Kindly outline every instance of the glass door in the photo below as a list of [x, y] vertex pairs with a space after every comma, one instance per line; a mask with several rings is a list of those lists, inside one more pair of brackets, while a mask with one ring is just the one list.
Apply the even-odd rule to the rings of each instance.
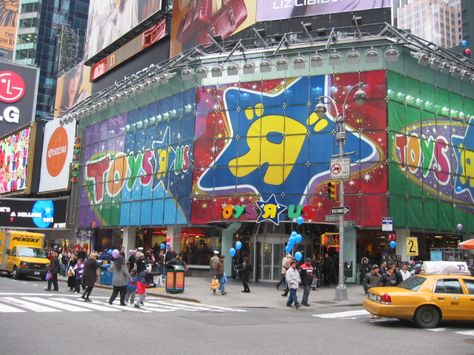
[[261, 276], [260, 281], [278, 281], [281, 276], [281, 261], [283, 257], [284, 247], [283, 249], [283, 244], [275, 243], [262, 243], [261, 254]]

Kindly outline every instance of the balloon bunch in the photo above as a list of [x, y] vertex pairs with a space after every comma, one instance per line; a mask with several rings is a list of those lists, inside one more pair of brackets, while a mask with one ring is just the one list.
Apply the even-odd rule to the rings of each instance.
[[229, 249], [229, 255], [230, 253], [231, 257], [234, 257], [236, 255], [236, 251], [241, 249], [243, 245], [242, 242], [238, 241], [236, 241], [235, 244], [235, 248], [233, 248], [233, 247]]
[[[285, 250], [286, 253], [291, 253], [294, 247], [302, 242], [303, 238], [300, 234], [295, 231], [293, 231], [290, 235]], [[298, 252], [295, 253], [294, 258], [299, 262], [302, 258], [302, 253], [298, 251]], [[303, 217], [299, 216], [296, 221], [298, 225], [301, 225], [304, 221]]]
[[394, 233], [390, 233], [392, 234], [389, 234], [388, 238], [390, 242], [389, 245], [392, 249], [395, 249], [397, 247], [396, 236]]
[[81, 146], [80, 137], [76, 137], [75, 140], [73, 154], [73, 159], [71, 169], [71, 182], [75, 184], [78, 182], [79, 171], [80, 169], [79, 160], [80, 162]]

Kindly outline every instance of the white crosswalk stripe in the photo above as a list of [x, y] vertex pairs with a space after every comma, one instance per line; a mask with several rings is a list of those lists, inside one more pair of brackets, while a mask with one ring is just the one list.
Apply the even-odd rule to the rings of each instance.
[[[357, 309], [359, 310], [345, 311], [335, 312], [331, 313], [319, 314], [315, 314], [312, 316], [320, 319], [337, 320], [347, 320], [362, 319], [367, 318], [367, 321], [371, 323], [384, 322], [393, 322], [398, 320], [394, 318], [387, 318], [379, 317], [371, 318], [370, 313], [363, 309]], [[448, 327], [440, 327], [436, 328], [422, 329], [431, 332], [440, 333], [447, 332], [465, 336], [470, 336], [474, 337], [474, 330], [471, 330]]]
[[108, 297], [99, 296], [93, 298], [93, 302], [87, 303], [78, 297], [64, 294], [50, 294], [46, 295], [37, 293], [21, 293], [17, 294], [11, 293], [0, 294], [0, 313], [23, 313], [28, 311], [39, 312], [98, 312], [121, 312], [144, 313], [158, 313], [182, 311], [189, 312], [214, 312], [218, 313], [229, 312], [246, 312], [246, 310], [237, 309], [176, 300], [165, 300], [153, 298], [147, 299], [143, 305], [136, 309], [133, 305], [121, 306], [116, 303], [110, 305], [108, 302]]

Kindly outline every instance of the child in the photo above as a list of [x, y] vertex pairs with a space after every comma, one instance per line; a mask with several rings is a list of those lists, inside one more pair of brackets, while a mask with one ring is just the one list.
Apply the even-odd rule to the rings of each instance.
[[131, 278], [127, 286], [127, 290], [125, 298], [125, 303], [127, 303], [130, 299], [130, 304], [134, 304], [136, 292], [137, 290], [137, 274], [135, 269], [131, 269]]
[[211, 281], [211, 289], [215, 295], [217, 288], [218, 290], [220, 286], [219, 281], [216, 276], [213, 276], [212, 280]]
[[82, 282], [83, 271], [84, 267], [83, 260], [82, 258], [79, 258], [76, 264], [73, 269], [75, 274], [75, 291], [76, 293], [80, 293], [80, 286]]
[[140, 304], [144, 306], [144, 302], [146, 295], [146, 289], [147, 285], [145, 277], [146, 277], [146, 273], [145, 270], [144, 270], [139, 273], [138, 278], [136, 284], [136, 288], [137, 286], [136, 292], [138, 296], [138, 298], [135, 302], [134, 307], [136, 308], [140, 308]]

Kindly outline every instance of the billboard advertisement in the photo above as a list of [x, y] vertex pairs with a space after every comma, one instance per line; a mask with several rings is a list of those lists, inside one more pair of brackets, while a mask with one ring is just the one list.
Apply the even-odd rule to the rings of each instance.
[[344, 184], [346, 205], [350, 211], [345, 219], [363, 227], [379, 226], [381, 219], [387, 212], [386, 124], [385, 71], [368, 72], [268, 80], [199, 88], [197, 94], [196, 139], [194, 143], [193, 196], [192, 205], [192, 223], [197, 224], [226, 220], [249, 221], [262, 221], [262, 210], [275, 207], [275, 218], [272, 222], [290, 221], [300, 216], [311, 222], [325, 222], [338, 202], [329, 198], [327, 188], [330, 178], [330, 162], [337, 149], [334, 135], [335, 127], [335, 113], [330, 111], [325, 115], [315, 114], [315, 106], [320, 96], [329, 95], [342, 105], [347, 89], [361, 81], [366, 83], [364, 89], [369, 99], [361, 108], [349, 100], [350, 108], [346, 113], [347, 137], [344, 150], [354, 152], [350, 157], [352, 170], [349, 178]]
[[474, 232], [474, 99], [390, 71], [388, 77], [388, 111], [390, 132], [389, 136], [390, 156], [390, 213], [396, 226], [433, 230]]
[[385, 8], [391, 7], [391, 0], [373, 0], [369, 1], [351, 0], [337, 0], [325, 1], [311, 0], [299, 1], [277, 0], [257, 0], [257, 21], [266, 21], [291, 18], [332, 14], [337, 14], [343, 12], [360, 11]]
[[37, 87], [38, 83], [39, 71], [37, 68], [23, 66], [7, 62], [0, 61], [0, 137], [4, 136], [19, 129], [34, 120], [34, 116], [36, 107]]
[[66, 228], [66, 222], [67, 206], [69, 198], [47, 199], [0, 199], [0, 226], [8, 228], [20, 228], [39, 229], [62, 228]]
[[166, 20], [162, 20], [133, 39], [128, 42], [118, 49], [92, 66], [90, 72], [90, 81], [93, 81], [110, 71], [134, 56], [143, 50], [156, 43], [166, 36], [167, 32], [166, 24]]
[[15, 133], [0, 139], [0, 194], [7, 193], [29, 190], [29, 185], [30, 175], [32, 159], [34, 145], [36, 126], [32, 124]]
[[87, 34], [86, 39], [86, 49], [85, 58], [89, 59], [100, 51], [108, 46], [155, 13], [161, 9], [162, 5], [162, 0], [121, 0], [117, 1], [109, 0], [94, 0], [90, 2]]
[[39, 188], [38, 192], [45, 192], [59, 190], [66, 190], [69, 186], [69, 180], [70, 166], [73, 156], [75, 133], [75, 122], [65, 124], [61, 124], [59, 118], [49, 122], [45, 125], [44, 132]]
[[13, 53], [15, 46], [17, 25], [19, 2], [19, 0], [0, 0], [0, 58], [12, 60], [13, 58]]
[[190, 208], [192, 148], [194, 133], [194, 116], [195, 90], [189, 90], [161, 100], [157, 102], [86, 127], [82, 139], [83, 143], [81, 181], [78, 218], [79, 225], [85, 227], [111, 226], [180, 225], [189, 223]]
[[198, 45], [209, 45], [212, 43], [207, 35], [215, 36], [219, 36], [224, 39], [254, 24], [255, 23], [256, 5], [255, 0], [178, 0], [173, 2], [172, 26], [171, 39], [171, 56], [175, 56], [183, 51]]
[[92, 85], [89, 80], [90, 74], [90, 67], [84, 66], [84, 62], [81, 62], [60, 76], [57, 81], [54, 114], [56, 118], [62, 115], [62, 114], [90, 96], [92, 91]]

